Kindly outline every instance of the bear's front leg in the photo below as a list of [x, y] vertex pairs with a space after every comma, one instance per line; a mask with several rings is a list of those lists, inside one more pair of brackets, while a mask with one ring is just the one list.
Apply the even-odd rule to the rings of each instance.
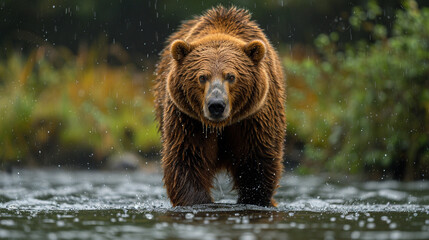
[[217, 148], [216, 138], [214, 133], [208, 133], [203, 131], [201, 123], [196, 121], [181, 113], [171, 105], [164, 114], [165, 122], [163, 126], [163, 146], [162, 167], [164, 171], [164, 183], [169, 197], [173, 206], [188, 206], [198, 204], [212, 203], [213, 201], [210, 192], [215, 171], [214, 166], [214, 162], [216, 158]]
[[[180, 153], [177, 154], [171, 154], [162, 159], [164, 171], [164, 181], [168, 196], [170, 199], [173, 206], [189, 206], [199, 204], [212, 203], [213, 201], [210, 194], [211, 182], [211, 174], [207, 174], [207, 172], [192, 163], [191, 156], [185, 154], [181, 155]], [[183, 159], [184, 155], [187, 159]], [[169, 158], [174, 158], [175, 160]]]
[[254, 157], [237, 163], [232, 172], [235, 183], [235, 188], [237, 189], [239, 197], [237, 203], [242, 204], [251, 204], [261, 206], [275, 206], [277, 205], [273, 198], [275, 191], [278, 186], [282, 171], [282, 166], [281, 159], [271, 159]]

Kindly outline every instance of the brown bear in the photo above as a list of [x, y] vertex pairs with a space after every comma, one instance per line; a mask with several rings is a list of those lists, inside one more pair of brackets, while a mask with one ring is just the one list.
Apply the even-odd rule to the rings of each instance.
[[186, 206], [213, 202], [211, 195], [212, 182], [215, 174], [221, 170], [226, 170], [232, 176], [234, 187], [238, 192], [238, 203], [265, 206], [275, 206], [273, 196], [282, 174], [283, 145], [286, 127], [285, 116], [285, 82], [278, 55], [258, 25], [252, 20], [247, 10], [219, 6], [209, 10], [203, 15], [183, 23], [178, 31], [168, 39], [168, 45], [161, 53], [154, 90], [155, 94], [156, 116], [162, 136], [162, 165], [164, 172], [164, 184], [173, 206]]

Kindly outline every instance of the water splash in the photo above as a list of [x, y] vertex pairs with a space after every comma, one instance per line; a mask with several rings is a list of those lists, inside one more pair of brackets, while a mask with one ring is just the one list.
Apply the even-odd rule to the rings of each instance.
[[21, 170], [19, 175], [0, 174], [0, 238], [14, 239], [25, 238], [35, 239], [74, 238], [105, 238], [128, 239], [138, 238], [151, 239], [173, 238], [184, 239], [214, 239], [225, 238], [248, 239], [334, 239], [338, 238], [357, 239], [429, 239], [429, 184], [425, 182], [405, 183], [392, 181], [380, 182], [367, 182], [334, 180], [328, 177], [305, 177], [289, 175], [282, 178], [276, 197], [278, 208], [271, 208], [239, 204], [235, 204], [237, 198], [226, 175], [219, 176], [217, 186], [213, 193], [217, 203], [199, 205], [191, 207], [172, 207], [166, 195], [162, 182], [162, 175], [158, 172], [119, 172], [67, 171], [60, 169], [54, 170]]

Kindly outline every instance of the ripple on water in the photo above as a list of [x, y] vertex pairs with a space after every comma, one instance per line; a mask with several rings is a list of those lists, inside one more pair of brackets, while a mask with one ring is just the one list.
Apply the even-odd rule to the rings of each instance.
[[[165, 195], [165, 190], [162, 185], [162, 176], [158, 174], [150, 174], [139, 172], [128, 173], [96, 172], [77, 171], [73, 172], [61, 171], [20, 171], [20, 175], [4, 175], [0, 177], [1, 197], [0, 208], [8, 209], [33, 210], [91, 210], [114, 209], [157, 210], [163, 211], [169, 209], [171, 205]], [[411, 184], [392, 181], [380, 182], [366, 182], [359, 185], [354, 184], [349, 186], [329, 183], [321, 177], [314, 176], [310, 177], [288, 176], [281, 180], [283, 187], [279, 188], [277, 195], [279, 204], [277, 211], [350, 212], [415, 212], [428, 211], [428, 199], [413, 196], [412, 192], [429, 190], [429, 185], [424, 183]], [[216, 207], [207, 208], [206, 206], [192, 208], [197, 210], [202, 209], [206, 211], [235, 211], [248, 210], [246, 206], [230, 205], [235, 203], [235, 194], [230, 191], [224, 191], [220, 194], [214, 191], [214, 195], [222, 195]], [[219, 183], [225, 185], [223, 188], [228, 188], [229, 184]], [[39, 183], [33, 179], [39, 179], [43, 184]]]
[[[66, 238], [70, 236], [98, 239], [108, 236], [119, 236], [123, 239], [144, 238], [218, 239], [222, 238], [247, 239], [281, 239], [312, 238], [317, 235], [322, 239], [429, 239], [429, 184], [419, 182], [414, 184], [390, 181], [378, 183], [374, 182], [353, 182], [348, 185], [339, 183], [327, 178], [315, 176], [308, 177], [292, 176], [283, 177], [276, 196], [278, 207], [274, 208], [240, 204], [235, 204], [237, 195], [231, 190], [231, 184], [222, 178], [215, 184], [214, 195], [217, 202], [213, 204], [204, 204], [191, 207], [172, 207], [166, 195], [162, 182], [162, 175], [155, 173], [131, 172], [47, 171], [29, 171], [20, 171], [19, 176], [0, 174], [0, 238], [25, 238], [27, 232], [32, 232], [33, 236], [44, 239], [55, 238]], [[313, 231], [301, 231], [306, 229]]]

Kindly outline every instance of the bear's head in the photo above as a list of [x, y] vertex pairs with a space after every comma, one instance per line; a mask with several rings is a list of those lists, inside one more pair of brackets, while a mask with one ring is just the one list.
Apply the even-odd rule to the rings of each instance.
[[172, 69], [167, 77], [167, 91], [174, 104], [183, 112], [209, 126], [218, 127], [223, 127], [241, 120], [257, 112], [265, 102], [269, 86], [269, 78], [267, 70], [262, 61], [267, 51], [265, 43], [259, 39], [246, 42], [231, 36], [222, 34], [213, 34], [193, 42], [187, 42], [183, 40], [175, 40], [170, 46], [170, 53], [172, 57]]

